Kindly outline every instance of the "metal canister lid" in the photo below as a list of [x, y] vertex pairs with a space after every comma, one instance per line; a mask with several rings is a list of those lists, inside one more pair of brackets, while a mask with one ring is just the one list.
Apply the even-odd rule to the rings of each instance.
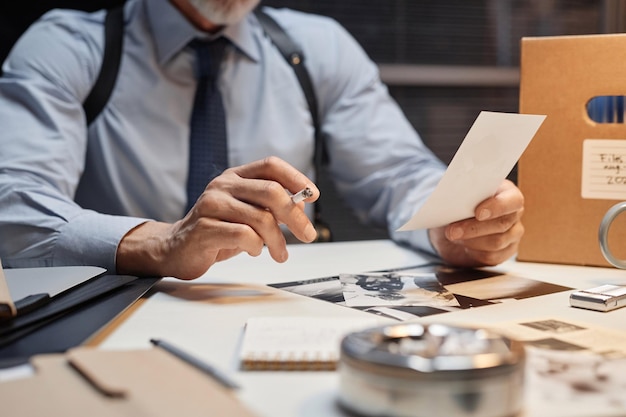
[[[339, 369], [341, 380], [340, 400], [345, 407], [364, 415], [407, 416], [463, 416], [467, 415], [504, 416], [512, 415], [521, 408], [525, 357], [523, 344], [507, 338], [486, 329], [434, 324], [404, 323], [373, 328], [349, 334], [342, 340]], [[459, 398], [473, 399], [459, 406]], [[480, 408], [481, 414], [476, 414], [476, 407]]]

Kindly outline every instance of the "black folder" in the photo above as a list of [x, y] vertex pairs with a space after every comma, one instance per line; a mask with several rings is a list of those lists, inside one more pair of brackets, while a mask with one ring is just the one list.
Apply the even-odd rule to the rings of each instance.
[[157, 282], [160, 278], [143, 278], [121, 275], [111, 275], [104, 273], [89, 280], [52, 298], [46, 296], [46, 294], [32, 296], [26, 299], [15, 302], [17, 314], [14, 318], [0, 320], [0, 368], [28, 361], [29, 357], [36, 354], [63, 352], [82, 343], [133, 303], [144, 294]]

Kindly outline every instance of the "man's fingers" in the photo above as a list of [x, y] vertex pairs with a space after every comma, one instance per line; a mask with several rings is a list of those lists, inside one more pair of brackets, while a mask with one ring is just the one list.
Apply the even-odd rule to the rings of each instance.
[[447, 226], [445, 230], [446, 237], [452, 241], [473, 239], [478, 237], [503, 233], [507, 231], [520, 222], [522, 211], [516, 211], [516, 212], [498, 217], [491, 220], [479, 221], [475, 219], [469, 219], [453, 223]]
[[307, 177], [291, 165], [279, 158], [273, 156], [231, 169], [242, 178], [251, 179], [263, 179], [273, 181], [278, 183], [284, 188], [288, 190], [292, 193], [296, 193], [306, 187], [310, 188], [314, 196], [306, 201], [315, 201], [319, 195], [319, 190]]
[[477, 206], [475, 212], [476, 219], [482, 221], [492, 219], [516, 212], [524, 208], [524, 197], [520, 190], [509, 180], [505, 180], [500, 186], [498, 190], [494, 196], [484, 201]]
[[[286, 262], [288, 255], [285, 238], [279, 224], [285, 224], [298, 239], [307, 242], [313, 241], [316, 237], [315, 229], [304, 211], [304, 202], [294, 202], [290, 196], [307, 187], [312, 193], [303, 200], [311, 203], [319, 197], [319, 190], [306, 176], [281, 159], [274, 157], [269, 157], [263, 160], [228, 169], [209, 184], [194, 206], [192, 215], [201, 218], [212, 219], [223, 224], [239, 225], [247, 227], [268, 249], [273, 259], [279, 262]], [[225, 244], [220, 249], [225, 253], [217, 255], [228, 257], [231, 250], [243, 250], [253, 255], [260, 253], [260, 248], [253, 250], [249, 248]]]
[[506, 260], [515, 254], [518, 248], [524, 229], [521, 219], [523, 214], [524, 198], [521, 192], [512, 182], [505, 180], [493, 197], [489, 198], [478, 205], [475, 211], [475, 218], [468, 219], [453, 223], [442, 228], [432, 229], [429, 233], [431, 240], [443, 259], [460, 266], [495, 265]]
[[[268, 248], [272, 258], [279, 262], [284, 262], [288, 257], [285, 238], [273, 214], [269, 211], [260, 207], [232, 198], [210, 198], [201, 198], [197, 204], [198, 208], [198, 213], [202, 216], [216, 218], [227, 224], [240, 225], [245, 226], [253, 231]], [[213, 192], [213, 197], [218, 196], [217, 192]]]
[[[276, 223], [286, 225], [296, 238], [305, 242], [312, 242], [317, 236], [314, 226], [303, 210], [304, 206], [303, 202], [294, 202], [291, 198], [291, 194], [295, 194], [306, 188], [310, 191], [311, 195], [305, 198], [305, 202], [314, 202], [319, 196], [319, 190], [308, 178], [283, 161], [277, 158], [268, 158], [261, 162], [256, 162], [240, 167], [235, 168], [209, 185], [208, 190], [217, 189], [225, 191], [238, 200], [259, 208], [268, 210], [274, 217]], [[245, 178], [240, 175], [262, 176], [260, 178]]]
[[513, 245], [517, 245], [524, 233], [524, 228], [521, 222], [518, 222], [504, 232], [500, 233], [484, 234], [477, 237], [458, 240], [455, 242], [462, 245], [466, 248], [477, 251], [493, 251], [495, 252], [503, 250]]
[[187, 245], [189, 250], [200, 253], [210, 251], [210, 252], [221, 250], [243, 251], [253, 256], [258, 256], [262, 251], [264, 244], [263, 240], [250, 226], [243, 224], [227, 222], [205, 217], [199, 219], [191, 229], [187, 237]]

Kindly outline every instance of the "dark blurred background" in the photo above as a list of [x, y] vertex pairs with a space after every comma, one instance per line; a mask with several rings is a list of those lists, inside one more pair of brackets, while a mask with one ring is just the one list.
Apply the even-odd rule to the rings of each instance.
[[[379, 64], [383, 80], [427, 145], [445, 162], [449, 162], [480, 110], [518, 112], [520, 38], [524, 36], [548, 36], [623, 32], [626, 27], [626, 0], [443, 0], [435, 1], [399, 0], [262, 0], [262, 5], [291, 8], [333, 17], [343, 25], [360, 43], [375, 62]], [[4, 58], [15, 39], [35, 19], [51, 7], [65, 7], [92, 10], [123, 3], [119, 0], [63, 1], [44, 0], [25, 2], [10, 2], [5, 0], [0, 6], [0, 58]], [[331, 226], [336, 241], [387, 237], [385, 231], [361, 225], [335, 194], [327, 178], [321, 177], [320, 184], [324, 197], [322, 208], [324, 218]], [[509, 177], [516, 180], [515, 169]]]

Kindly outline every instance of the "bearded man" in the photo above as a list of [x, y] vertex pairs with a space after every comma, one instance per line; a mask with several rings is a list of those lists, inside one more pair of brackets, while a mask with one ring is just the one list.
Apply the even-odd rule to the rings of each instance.
[[[286, 230], [305, 243], [317, 238], [309, 207], [320, 195], [314, 183], [314, 128], [311, 111], [295, 74], [251, 12], [259, 0], [128, 0], [124, 7], [124, 41], [119, 73], [107, 104], [94, 121], [87, 126], [83, 104], [97, 78], [103, 61], [105, 11], [90, 13], [57, 9], [40, 18], [20, 39], [3, 65], [4, 75], [0, 80], [0, 256], [6, 266], [98, 265], [121, 274], [167, 276], [193, 280], [214, 264], [243, 252], [256, 257], [265, 245], [274, 261], [287, 261]], [[446, 168], [425, 146], [379, 79], [377, 68], [351, 36], [332, 19], [293, 11], [265, 9], [303, 51], [317, 100], [320, 126], [329, 158], [329, 169], [339, 191], [364, 222], [385, 226], [394, 240], [438, 255], [447, 263], [463, 266], [494, 265], [514, 255], [524, 230], [520, 220], [523, 209], [523, 194], [507, 180], [495, 196], [477, 206], [476, 217], [428, 231], [395, 232], [427, 198]], [[220, 126], [225, 133], [226, 169], [204, 180], [198, 196], [187, 192], [198, 153], [193, 149], [194, 119], [208, 115], [194, 108], [196, 93], [201, 89], [199, 44], [224, 44], [223, 51], [208, 58], [215, 72], [211, 91], [218, 93], [220, 122], [208, 122], [206, 143], [212, 144], [219, 135], [212, 132]], [[305, 202], [294, 202], [289, 196], [307, 187], [313, 192]]]

